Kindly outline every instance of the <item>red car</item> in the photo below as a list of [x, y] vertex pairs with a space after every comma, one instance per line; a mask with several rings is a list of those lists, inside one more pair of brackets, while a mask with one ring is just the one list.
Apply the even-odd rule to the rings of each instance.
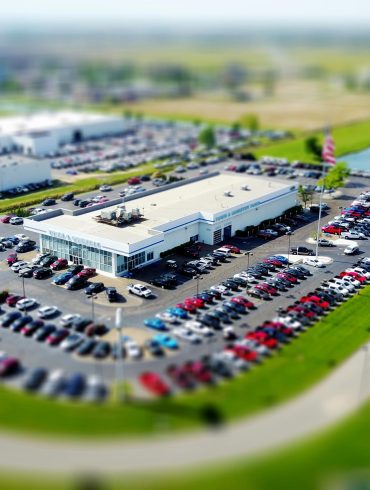
[[258, 357], [258, 353], [250, 349], [245, 346], [238, 344], [226, 349], [226, 352], [231, 352], [238, 356], [246, 361], [251, 362], [257, 361]]
[[157, 373], [151, 372], [144, 372], [139, 376], [139, 380], [142, 385], [149, 391], [158, 396], [166, 396], [170, 394], [170, 390], [169, 386], [165, 383]]
[[88, 278], [93, 277], [96, 273], [96, 269], [94, 268], [85, 268], [76, 275], [79, 277], [84, 277]]
[[176, 304], [176, 308], [179, 308], [186, 311], [190, 313], [196, 313], [197, 309], [197, 307], [193, 304], [195, 303], [187, 302], [183, 302], [185, 303], [180, 303]]
[[174, 381], [176, 385], [183, 389], [192, 389], [194, 386], [194, 382], [192, 378], [184, 367], [176, 366], [177, 365], [172, 365], [167, 368], [167, 373], [170, 378]]
[[66, 329], [57, 329], [46, 338], [46, 343], [53, 346], [58, 344], [68, 336], [70, 332]]
[[344, 227], [340, 227], [332, 225], [326, 225], [328, 226], [324, 226], [320, 229], [325, 233], [334, 234], [340, 235], [345, 229]]
[[9, 223], [10, 219], [15, 216], [9, 215], [4, 215], [6, 216], [2, 216], [0, 219], [1, 222], [4, 223]]
[[205, 304], [203, 300], [200, 298], [193, 297], [191, 298], [187, 298], [185, 299], [185, 303], [192, 303], [198, 308], [203, 308]]
[[230, 301], [236, 303], [240, 304], [249, 309], [254, 309], [255, 307], [254, 303], [250, 301], [242, 296], [236, 296], [232, 298], [231, 297]]
[[33, 320], [33, 321], [27, 324], [21, 329], [20, 333], [25, 336], [30, 336], [45, 324], [44, 323], [42, 320]]
[[245, 335], [245, 338], [248, 339], [252, 340], [256, 342], [261, 345], [263, 345], [268, 348], [271, 349], [275, 349], [278, 345], [278, 344], [277, 340], [268, 335], [267, 333], [259, 331], [253, 331], [255, 332], [250, 332]]
[[298, 281], [299, 280], [295, 277], [288, 274], [284, 272], [282, 272], [277, 274], [277, 277], [280, 278], [284, 279], [290, 282], [291, 283], [296, 284]]
[[367, 278], [364, 276], [363, 276], [356, 272], [346, 272], [344, 271], [339, 274], [340, 277], [343, 277], [350, 276], [359, 281], [362, 283], [363, 283], [367, 281]]
[[301, 298], [299, 301], [304, 304], [305, 303], [314, 303], [321, 307], [321, 308], [326, 309], [330, 308], [330, 303], [324, 300], [323, 301], [320, 297], [313, 295], [309, 295], [311, 296], [306, 296]]
[[50, 265], [50, 268], [53, 270], [59, 270], [64, 268], [69, 265], [67, 260], [63, 258], [60, 258], [55, 261], [55, 262]]
[[307, 318], [312, 318], [316, 316], [316, 314], [312, 311], [308, 310], [310, 309], [305, 308], [302, 306], [294, 305], [296, 306], [291, 306], [286, 309], [289, 311], [294, 311], [302, 314]]
[[226, 167], [225, 170], [232, 171], [236, 171], [237, 167], [236, 165], [230, 165]]
[[128, 179], [127, 183], [130, 185], [138, 185], [142, 182], [141, 181], [139, 177], [133, 177], [129, 179]]
[[19, 369], [20, 365], [20, 363], [18, 359], [14, 357], [8, 357], [6, 358], [1, 360], [0, 363], [0, 375], [1, 377], [9, 375], [14, 373]]
[[14, 307], [19, 300], [24, 299], [24, 297], [23, 296], [15, 295], [11, 295], [6, 298], [6, 304], [9, 306]]
[[11, 255], [10, 253], [6, 259], [6, 261], [10, 267], [12, 265], [18, 260], [17, 254], [16, 253], [12, 253]]
[[229, 249], [231, 253], [238, 254], [242, 253], [241, 252], [240, 248], [230, 244], [225, 244], [227, 245], [223, 245], [223, 248], [225, 248]]
[[273, 295], [277, 295], [278, 293], [277, 289], [270, 285], [270, 284], [262, 282], [258, 285], [264, 288], [263, 290], [267, 292], [269, 294]]
[[264, 263], [273, 265], [277, 267], [282, 267], [284, 264], [282, 262], [275, 258], [266, 258], [261, 261]]
[[202, 362], [198, 361], [191, 361], [187, 363], [186, 363], [184, 367], [184, 368], [188, 374], [189, 374], [199, 382], [206, 383], [211, 383], [213, 379], [211, 373]]

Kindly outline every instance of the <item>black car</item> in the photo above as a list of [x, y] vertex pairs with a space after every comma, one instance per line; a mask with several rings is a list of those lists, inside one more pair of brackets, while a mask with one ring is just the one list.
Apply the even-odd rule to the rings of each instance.
[[246, 312], [246, 307], [241, 304], [235, 302], [229, 301], [224, 301], [223, 304], [224, 308], [225, 306], [228, 307], [232, 308], [238, 313], [245, 314]]
[[67, 270], [68, 271], [75, 275], [82, 271], [84, 269], [83, 265], [77, 264], [73, 264], [75, 265], [71, 265]]
[[56, 200], [52, 198], [48, 198], [41, 202], [42, 206], [49, 206], [54, 205], [56, 204]]
[[93, 339], [87, 339], [81, 344], [77, 350], [77, 354], [81, 356], [85, 356], [90, 354], [93, 350], [97, 344], [97, 341]]
[[109, 302], [114, 302], [118, 300], [118, 293], [116, 288], [114, 287], [107, 287], [105, 290], [106, 295]]
[[79, 319], [75, 319], [70, 326], [72, 329], [78, 332], [80, 332], [84, 331], [87, 326], [91, 324], [92, 324], [92, 320], [88, 318], [77, 318]]
[[150, 279], [150, 284], [154, 285], [154, 286], [163, 288], [164, 289], [168, 289], [172, 286], [171, 282], [165, 279], [161, 276], [159, 276], [155, 278], [154, 277], [151, 281]]
[[51, 334], [56, 330], [56, 326], [52, 324], [47, 324], [37, 330], [33, 337], [35, 340], [40, 342], [43, 341]]
[[62, 201], [70, 201], [74, 199], [74, 194], [72, 193], [68, 193], [64, 194], [61, 198]]
[[300, 246], [291, 248], [290, 253], [294, 255], [307, 255], [312, 256], [314, 255], [314, 251], [313, 250], [303, 246]]
[[198, 273], [196, 269], [192, 267], [186, 266], [182, 266], [180, 270], [180, 272], [181, 274], [189, 277], [193, 277]]
[[237, 311], [233, 308], [226, 305], [223, 305], [216, 308], [216, 311], [219, 311], [225, 314], [230, 318], [235, 319], [239, 318], [239, 315]]
[[15, 332], [19, 332], [22, 328], [33, 320], [31, 316], [30, 315], [26, 315], [18, 318], [14, 321], [13, 321], [9, 327], [9, 329]]
[[290, 269], [296, 269], [300, 271], [306, 276], [308, 276], [312, 275], [311, 271], [304, 267], [300, 265], [295, 265], [290, 267], [292, 268]]
[[222, 296], [221, 292], [213, 290], [206, 290], [201, 293], [206, 294], [212, 297], [217, 300], [219, 300], [223, 297]]
[[50, 268], [42, 267], [38, 269], [36, 269], [33, 273], [33, 277], [36, 279], [43, 279], [52, 276], [53, 272]]
[[248, 293], [249, 295], [260, 299], [269, 300], [271, 299], [271, 296], [263, 291], [258, 289], [252, 288], [248, 290]]
[[272, 272], [276, 270], [276, 266], [272, 264], [268, 263], [259, 263], [254, 266], [258, 268], [256, 269], [266, 270], [266, 272], [271, 271], [273, 271]]
[[37, 368], [33, 370], [26, 376], [26, 377], [22, 385], [23, 388], [28, 391], [35, 391], [39, 389], [44, 382], [47, 376], [47, 370], [44, 368]]
[[193, 297], [198, 298], [202, 300], [207, 303], [213, 303], [213, 296], [205, 292], [200, 292], [202, 293], [198, 293]]
[[34, 247], [34, 245], [25, 244], [21, 243], [15, 247], [15, 251], [18, 253], [26, 253], [32, 251]]
[[220, 320], [217, 318], [213, 317], [208, 314], [205, 314], [198, 317], [198, 321], [207, 326], [211, 327], [215, 329], [220, 329]]
[[20, 317], [21, 317], [21, 313], [18, 311], [13, 311], [6, 313], [0, 320], [0, 325], [5, 328], [7, 328], [15, 321]]
[[75, 199], [73, 203], [75, 207], [76, 206], [80, 206], [79, 205], [81, 201], [81, 199]]
[[87, 278], [85, 277], [73, 276], [66, 284], [66, 288], [69, 290], [73, 290], [81, 288], [86, 285], [87, 281]]
[[[92, 283], [87, 286], [84, 291], [86, 295], [92, 295], [100, 292], [104, 290], [105, 286], [104, 287], [104, 283], [100, 282], [94, 282], [96, 283]], [[67, 286], [69, 282], [72, 281], [78, 278], [72, 278], [71, 280], [67, 282]]]
[[221, 308], [217, 308], [212, 311], [208, 314], [211, 314], [211, 316], [215, 316], [221, 321], [225, 323], [230, 323], [230, 316]]
[[54, 255], [49, 255], [51, 256], [47, 256], [42, 259], [39, 264], [40, 265], [43, 267], [48, 267], [58, 259], [58, 257]]
[[248, 281], [243, 279], [244, 278], [238, 277], [233, 277], [235, 278], [230, 279], [237, 284], [242, 287], [246, 287], [248, 285]]
[[168, 272], [169, 273], [165, 273], [160, 276], [162, 278], [166, 281], [172, 286], [174, 286], [178, 284], [178, 279], [176, 274]]
[[109, 342], [103, 341], [101, 341], [97, 343], [92, 352], [92, 356], [97, 359], [101, 359], [105, 358], [109, 355], [111, 351], [111, 347]]
[[239, 288], [239, 284], [233, 280], [228, 280], [230, 279], [223, 281], [219, 284], [225, 287], [234, 291], [237, 291]]
[[156, 356], [162, 356], [164, 355], [164, 351], [160, 344], [155, 340], [151, 339], [149, 339], [145, 341], [144, 345], [151, 355]]
[[294, 268], [287, 268], [289, 269], [285, 269], [282, 271], [284, 274], [288, 274], [298, 279], [306, 279], [306, 275], [298, 269]]
[[284, 280], [284, 284], [279, 278], [271, 278], [266, 280], [266, 283], [274, 287], [280, 291], [285, 291], [287, 290], [287, 286]]
[[85, 208], [91, 201], [87, 200], [83, 200], [79, 202], [78, 206], [81, 208]]

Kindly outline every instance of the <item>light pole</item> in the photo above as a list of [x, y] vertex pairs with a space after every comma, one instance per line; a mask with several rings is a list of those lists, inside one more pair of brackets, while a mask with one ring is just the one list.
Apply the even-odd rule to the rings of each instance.
[[[122, 339], [123, 317], [123, 312], [122, 308], [117, 308], [115, 318], [115, 328], [117, 332], [117, 346], [116, 369], [115, 375], [116, 379], [116, 395], [115, 393], [116, 402], [120, 400], [119, 377], [122, 373], [122, 383], [123, 381], [123, 366], [122, 359], [123, 361], [122, 350]], [[122, 399], [123, 401], [125, 398], [125, 392]]]
[[253, 256], [253, 253], [249, 251], [247, 253], [246, 251], [244, 255], [247, 255], [247, 268], [249, 268], [250, 260], [250, 256]]
[[94, 300], [98, 297], [95, 295], [93, 293], [90, 297], [91, 301], [92, 313], [91, 311], [92, 315], [92, 322], [96, 321], [95, 320], [95, 313]]
[[203, 279], [200, 274], [197, 274], [192, 278], [196, 280], [196, 293], [198, 296], [199, 292], [199, 281]]
[[286, 233], [288, 236], [288, 255], [287, 253], [288, 257], [287, 256], [288, 260], [288, 264], [289, 264], [290, 258], [290, 250], [291, 240], [291, 236], [295, 234], [294, 233], [290, 231]]

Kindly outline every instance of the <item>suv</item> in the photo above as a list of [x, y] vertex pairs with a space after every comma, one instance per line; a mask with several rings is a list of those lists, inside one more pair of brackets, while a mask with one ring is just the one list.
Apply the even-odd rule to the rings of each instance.
[[105, 291], [107, 298], [109, 302], [114, 302], [118, 300], [118, 295], [117, 291], [115, 287], [107, 287]]
[[314, 251], [313, 250], [302, 246], [297, 246], [299, 247], [292, 247], [291, 250], [291, 254], [296, 255], [308, 255], [312, 256], [314, 255]]

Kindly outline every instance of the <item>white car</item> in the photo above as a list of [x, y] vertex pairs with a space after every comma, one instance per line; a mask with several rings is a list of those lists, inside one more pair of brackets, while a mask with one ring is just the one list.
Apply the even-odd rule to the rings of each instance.
[[237, 343], [244, 346], [245, 346], [252, 350], [256, 351], [259, 355], [265, 355], [263, 356], [269, 355], [271, 354], [270, 349], [267, 347], [258, 343], [251, 339], [242, 339], [242, 340]]
[[361, 286], [361, 282], [356, 279], [355, 277], [349, 275], [347, 276], [343, 276], [342, 279], [351, 283], [356, 287], [360, 287]]
[[242, 371], [248, 369], [248, 362], [238, 356], [234, 353], [230, 351], [225, 351], [220, 353], [214, 358], [218, 359], [217, 358], [227, 363], [231, 368], [236, 369]]
[[151, 296], [152, 296], [152, 292], [149, 288], [144, 285], [137, 283], [139, 284], [131, 284], [127, 286], [127, 291], [128, 289], [129, 293], [134, 294], [138, 296], [147, 298]]
[[349, 294], [349, 293], [348, 289], [347, 289], [342, 286], [336, 284], [330, 283], [326, 284], [328, 285], [322, 285], [321, 288], [325, 290], [327, 289], [332, 290], [337, 293], [341, 293], [344, 296], [348, 296]]
[[336, 278], [331, 278], [333, 279], [329, 279], [327, 282], [337, 285], [345, 287], [349, 292], [353, 292], [355, 290], [355, 286], [352, 284], [342, 279]]
[[58, 307], [54, 306], [44, 306], [38, 309], [38, 316], [41, 318], [48, 318], [57, 314], [59, 311]]
[[142, 356], [142, 349], [136, 342], [132, 340], [129, 340], [125, 342], [125, 349], [128, 356], [129, 357], [133, 359], [140, 359]]
[[362, 233], [360, 232], [351, 231], [347, 231], [349, 232], [342, 232], [340, 236], [342, 237], [340, 238], [351, 239], [360, 239], [364, 240], [368, 238]]
[[100, 191], [104, 192], [108, 192], [112, 190], [112, 187], [108, 185], [104, 184], [105, 185], [101, 185], [99, 188]]
[[172, 330], [172, 334], [177, 337], [183, 340], [185, 340], [191, 343], [200, 343], [202, 339], [201, 338], [200, 336], [189, 330], [183, 327], [177, 327]]
[[213, 330], [210, 328], [204, 325], [200, 322], [194, 320], [190, 320], [190, 321], [185, 322], [184, 326], [185, 328], [190, 330], [196, 334], [203, 335], [206, 337], [213, 336], [214, 334]]
[[323, 262], [315, 258], [308, 257], [303, 259], [303, 264], [313, 267], [321, 268], [325, 266], [324, 265]]
[[14, 217], [9, 220], [9, 221], [10, 224], [15, 225], [19, 225], [23, 224], [23, 218], [19, 217]]
[[64, 326], [71, 324], [73, 321], [81, 319], [81, 315], [79, 314], [66, 314], [60, 319], [60, 323], [63, 327]]
[[26, 261], [22, 261], [22, 260], [15, 263], [11, 266], [11, 270], [17, 273], [22, 268], [26, 267], [31, 264], [30, 263]]
[[30, 238], [26, 235], [22, 233], [18, 234], [15, 234], [14, 237], [19, 239], [21, 241], [25, 240], [29, 240]]
[[215, 286], [211, 286], [210, 289], [211, 290], [218, 292], [222, 294], [228, 293], [230, 291], [225, 286], [221, 285], [213, 285]]
[[15, 305], [17, 309], [22, 310], [27, 310], [32, 308], [38, 304], [35, 298], [25, 298], [20, 300]]
[[298, 321], [291, 318], [284, 316], [280, 316], [282, 317], [277, 317], [272, 320], [283, 324], [287, 327], [294, 329], [298, 329], [302, 328], [302, 324]]
[[209, 259], [204, 258], [200, 258], [199, 261], [199, 262], [203, 264], [207, 267], [212, 267], [213, 265], [212, 261]]
[[177, 322], [178, 321], [177, 317], [173, 315], [168, 312], [160, 312], [156, 314], [155, 317], [165, 322], [171, 323], [172, 324]]
[[366, 279], [370, 279], [370, 272], [366, 271], [367, 270], [360, 268], [362, 267], [354, 267], [352, 268], [348, 268], [344, 270], [347, 272], [355, 272], [366, 277]]

